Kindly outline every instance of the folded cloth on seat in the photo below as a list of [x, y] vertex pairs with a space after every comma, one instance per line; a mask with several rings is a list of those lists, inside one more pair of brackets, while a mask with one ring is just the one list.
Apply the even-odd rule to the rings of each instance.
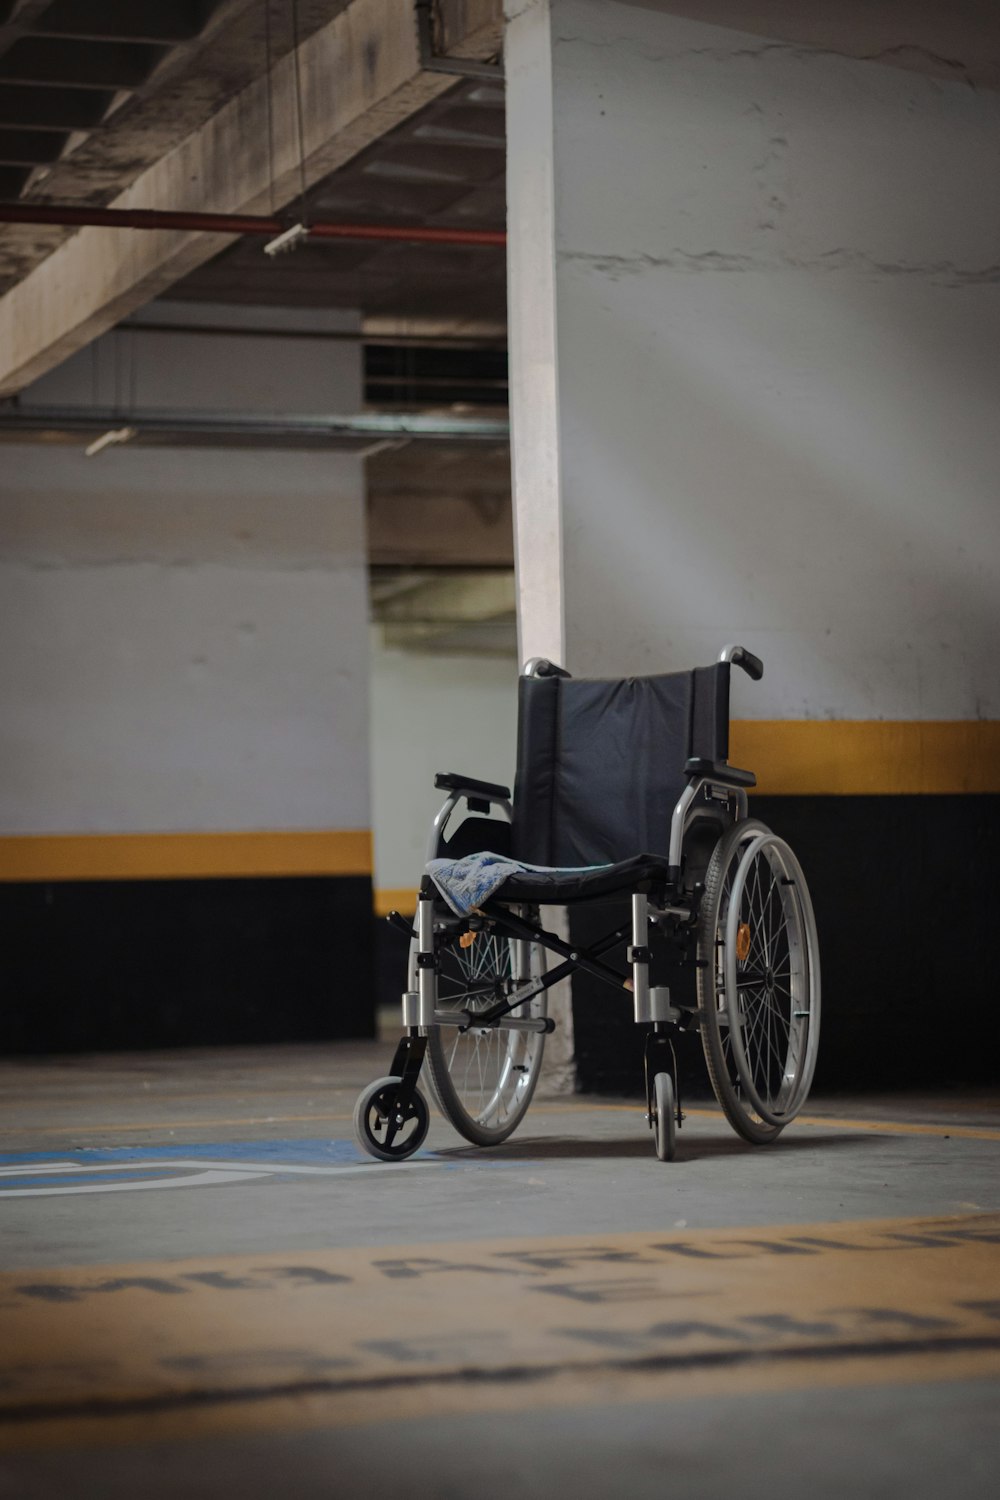
[[563, 869], [527, 864], [486, 850], [453, 860], [439, 858], [430, 861], [425, 868], [449, 906], [458, 916], [467, 916], [488, 899], [512, 876], [535, 873], [554, 874], [570, 877], [589, 871], [611, 868], [607, 864]]

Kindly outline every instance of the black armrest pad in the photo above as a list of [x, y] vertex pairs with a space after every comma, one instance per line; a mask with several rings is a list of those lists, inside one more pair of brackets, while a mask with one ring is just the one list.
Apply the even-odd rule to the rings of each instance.
[[688, 778], [703, 777], [725, 785], [741, 788], [756, 787], [756, 778], [754, 773], [733, 767], [725, 762], [717, 762], [706, 759], [694, 758], [687, 760], [684, 773]]
[[461, 792], [469, 792], [481, 797], [509, 801], [511, 794], [509, 788], [501, 785], [478, 780], [455, 773], [436, 773], [434, 784], [436, 788]]

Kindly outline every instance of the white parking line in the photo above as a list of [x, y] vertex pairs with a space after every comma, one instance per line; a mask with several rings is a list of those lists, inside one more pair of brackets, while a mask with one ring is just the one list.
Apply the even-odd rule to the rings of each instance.
[[135, 1160], [106, 1164], [62, 1162], [0, 1167], [0, 1178], [12, 1180], [50, 1175], [90, 1177], [94, 1174], [111, 1174], [140, 1171], [163, 1173], [184, 1172], [185, 1176], [159, 1176], [127, 1181], [100, 1180], [54, 1186], [8, 1187], [0, 1184], [0, 1198], [54, 1196], [204, 1186], [292, 1174], [342, 1177], [405, 1168], [409, 1171], [446, 1165], [437, 1161], [427, 1161], [316, 1166], [268, 1162], [239, 1164], [223, 1161], [172, 1159], [147, 1162]]

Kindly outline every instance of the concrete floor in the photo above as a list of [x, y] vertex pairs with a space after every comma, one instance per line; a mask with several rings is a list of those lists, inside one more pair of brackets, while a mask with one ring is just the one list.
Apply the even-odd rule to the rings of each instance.
[[985, 1097], [817, 1101], [773, 1148], [746, 1148], [707, 1103], [690, 1109], [674, 1164], [659, 1164], [636, 1102], [538, 1097], [518, 1136], [488, 1154], [469, 1148], [436, 1116], [424, 1151], [408, 1165], [382, 1166], [361, 1155], [351, 1139], [351, 1109], [360, 1086], [386, 1071], [391, 1048], [380, 1043], [0, 1063], [2, 1258], [0, 1273], [0, 1496], [39, 1497], [364, 1496], [390, 1486], [412, 1497], [602, 1496], [757, 1499], [802, 1486], [813, 1500], [858, 1494], [887, 1497], [995, 1495], [1000, 1449], [1000, 1106]]

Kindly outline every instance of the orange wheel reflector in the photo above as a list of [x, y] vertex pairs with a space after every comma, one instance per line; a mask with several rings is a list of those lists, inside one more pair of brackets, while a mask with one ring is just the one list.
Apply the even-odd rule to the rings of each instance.
[[476, 939], [477, 935], [476, 931], [470, 930], [462, 933], [459, 940], [461, 949], [466, 949], [472, 946]]
[[736, 939], [736, 954], [739, 961], [746, 961], [750, 953], [751, 941], [751, 932], [749, 924], [744, 922], [739, 924]]

